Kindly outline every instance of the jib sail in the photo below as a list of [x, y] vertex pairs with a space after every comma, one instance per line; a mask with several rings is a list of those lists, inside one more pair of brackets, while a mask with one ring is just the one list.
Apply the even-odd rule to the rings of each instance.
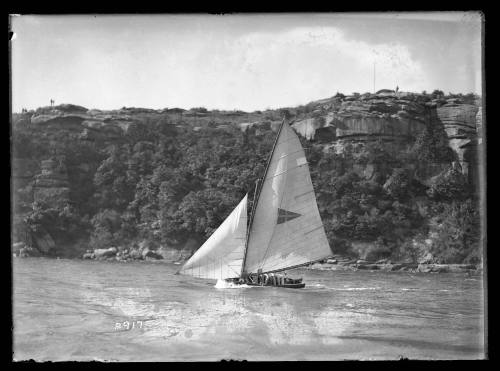
[[239, 277], [241, 271], [244, 253], [247, 228], [247, 194], [238, 205], [224, 221], [219, 227], [185, 264], [179, 272], [179, 273], [202, 278], [217, 279], [235, 278]]

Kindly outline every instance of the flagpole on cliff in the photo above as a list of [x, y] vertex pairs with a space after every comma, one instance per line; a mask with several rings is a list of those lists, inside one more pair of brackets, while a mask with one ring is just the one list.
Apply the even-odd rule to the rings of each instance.
[[376, 72], [375, 67], [376, 63], [374, 59], [373, 66], [373, 92], [375, 95], [375, 88], [376, 76]]

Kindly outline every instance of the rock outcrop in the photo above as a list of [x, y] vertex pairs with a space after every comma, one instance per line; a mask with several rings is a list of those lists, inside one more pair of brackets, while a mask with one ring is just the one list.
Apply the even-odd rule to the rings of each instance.
[[413, 96], [401, 96], [395, 93], [388, 93], [384, 91], [377, 94], [366, 94], [362, 96], [351, 96], [344, 98], [333, 98], [329, 101], [325, 100], [320, 101], [321, 107], [313, 111], [313, 116], [297, 120], [293, 126], [298, 133], [308, 139], [317, 139], [321, 142], [329, 142], [334, 141], [334, 147], [337, 152], [341, 153], [346, 142], [363, 142], [380, 139], [389, 141], [400, 140], [405, 140], [418, 134], [423, 131], [428, 121], [426, 107]]
[[97, 259], [102, 259], [116, 256], [117, 251], [118, 251], [116, 247], [109, 247], [111, 248], [103, 249], [95, 249], [93, 253], [96, 260]]
[[477, 132], [478, 128], [477, 115], [479, 111], [478, 107], [474, 105], [461, 103], [459, 99], [447, 100], [447, 103], [436, 108], [436, 112], [437, 124], [442, 124], [448, 137], [450, 147], [455, 152], [463, 174], [469, 177], [470, 175], [471, 163], [476, 162], [477, 152]]
[[[133, 119], [129, 110], [110, 111], [88, 110], [83, 107], [72, 105], [61, 105], [51, 108], [45, 107], [36, 111], [31, 117], [30, 121], [32, 125], [42, 128], [46, 131], [68, 132], [80, 139], [94, 141], [113, 141], [121, 138], [131, 125], [139, 121]], [[157, 112], [153, 110], [147, 110], [150, 111]]]
[[[470, 170], [475, 167], [470, 165], [477, 161], [477, 145], [482, 139], [482, 113], [477, 104], [466, 103], [462, 98], [432, 99], [426, 95], [390, 91], [385, 89], [374, 94], [357, 95], [325, 99], [308, 104], [311, 112], [297, 119], [292, 126], [304, 138], [325, 144], [325, 150], [334, 149], [336, 153], [343, 153], [348, 146], [359, 148], [370, 141], [381, 140], [385, 143], [400, 148], [424, 131], [428, 124], [444, 132], [448, 139], [449, 146], [455, 153], [461, 171], [472, 183], [478, 176]], [[448, 169], [451, 164], [435, 163], [435, 169], [419, 169], [424, 181]]]
[[187, 246], [181, 249], [162, 247], [156, 250], [151, 249], [146, 246], [137, 246], [132, 248], [114, 247], [100, 249], [88, 250], [81, 256], [82, 259], [91, 260], [113, 260], [125, 262], [127, 261], [148, 260], [148, 261], [161, 260], [168, 263], [177, 263], [186, 261], [192, 254], [196, 250]]
[[37, 257], [41, 256], [40, 252], [37, 249], [25, 244], [21, 242], [19, 242], [13, 244], [13, 256], [15, 257], [19, 257], [23, 258], [28, 257]]
[[52, 158], [41, 162], [41, 173], [35, 177], [34, 192], [34, 201], [41, 204], [50, 205], [54, 207], [64, 207], [69, 201], [69, 185], [67, 173], [63, 158]]
[[430, 273], [459, 273], [474, 274], [481, 271], [482, 267], [471, 264], [436, 264], [427, 262], [419, 263], [408, 262], [406, 263], [393, 263], [389, 260], [370, 261], [350, 258], [337, 255], [332, 259], [324, 260], [326, 261], [311, 264], [308, 268], [315, 270], [348, 270], [355, 271], [359, 270], [374, 271], [399, 272]]

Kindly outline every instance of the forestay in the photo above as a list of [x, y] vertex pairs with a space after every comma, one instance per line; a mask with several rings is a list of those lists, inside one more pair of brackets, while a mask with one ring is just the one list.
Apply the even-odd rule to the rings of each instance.
[[249, 232], [246, 256], [243, 271], [247, 273], [256, 272], [260, 269], [264, 272], [280, 270], [318, 260], [331, 256], [331, 252], [317, 206], [314, 192], [304, 151], [297, 135], [287, 123], [283, 121], [276, 142], [258, 198]]
[[182, 268], [179, 273], [190, 275], [201, 278], [216, 279], [237, 278], [240, 274], [243, 260], [247, 227], [247, 194], [243, 199], [219, 227], [185, 264]]

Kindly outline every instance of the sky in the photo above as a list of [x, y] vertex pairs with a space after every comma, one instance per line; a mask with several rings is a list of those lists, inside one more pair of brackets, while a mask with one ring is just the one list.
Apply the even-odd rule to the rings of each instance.
[[473, 12], [432, 12], [423, 13], [333, 13], [217, 15], [11, 15], [11, 27], [14, 34], [11, 42], [12, 112], [49, 105], [52, 98], [57, 104], [70, 103], [97, 109], [117, 109], [123, 107], [168, 108], [179, 107], [253, 111], [295, 106], [332, 96], [339, 92], [346, 94], [370, 92], [388, 88], [416, 92], [439, 90], [455, 93], [482, 93], [481, 14]]

